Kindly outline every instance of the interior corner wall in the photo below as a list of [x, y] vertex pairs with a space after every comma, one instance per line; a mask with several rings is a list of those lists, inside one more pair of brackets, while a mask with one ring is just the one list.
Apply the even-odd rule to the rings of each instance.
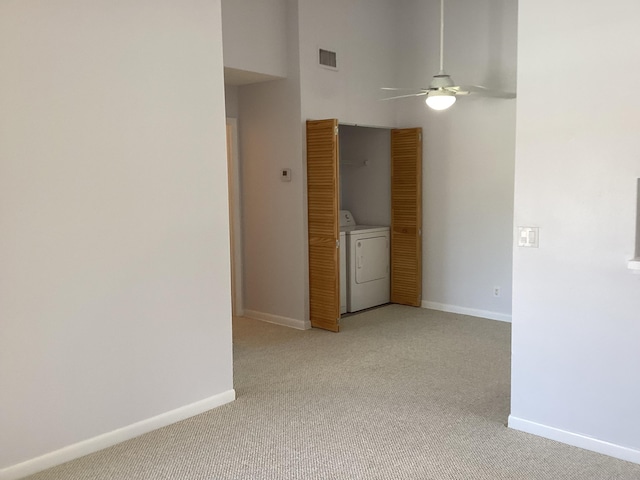
[[288, 71], [287, 46], [287, 5], [292, 0], [222, 0], [224, 49], [224, 66], [236, 69], [278, 77], [285, 77]]
[[0, 215], [3, 233], [0, 237], [0, 302], [2, 313], [0, 336], [0, 476], [23, 475], [29, 470], [13, 469], [42, 457], [48, 463], [62, 449], [218, 396], [233, 397], [228, 217], [220, 1], [180, 0], [133, 0], [121, 3], [108, 0], [23, 0], [0, 2]]
[[[298, 16], [297, 1], [291, 0], [287, 2], [287, 56], [289, 60], [286, 78], [239, 87], [239, 122], [243, 199], [243, 255], [245, 315], [300, 328], [308, 327], [307, 296], [307, 276], [306, 193], [305, 163], [303, 156], [303, 124], [301, 120], [298, 52]], [[291, 168], [291, 182], [281, 181], [282, 168]]]
[[[629, 86], [640, 82], [637, 56], [640, 46], [637, 20], [640, 16], [640, 4], [635, 0], [614, 0], [608, 7], [576, 1], [520, 0], [515, 225], [539, 227], [539, 248], [516, 248], [514, 252], [514, 287], [511, 427], [640, 463], [640, 386], [634, 368], [640, 364], [640, 278], [626, 267], [633, 255], [637, 180], [640, 176], [640, 135], [640, 97], [624, 89], [606, 89], [606, 101], [597, 101], [590, 79], [602, 78], [602, 72], [613, 72]], [[540, 85], [548, 84], [550, 71], [557, 93], [552, 102], [541, 96]], [[540, 25], [545, 24], [545, 34], [540, 36]]]
[[[436, 112], [426, 107], [423, 98], [396, 99], [398, 127], [423, 127], [423, 306], [508, 321], [511, 317], [513, 228], [513, 192], [515, 153], [515, 122], [516, 100], [459, 96], [455, 105], [447, 111]], [[480, 84], [496, 90], [515, 91], [517, 30], [517, 2], [497, 0], [448, 0], [445, 4], [445, 68], [457, 85]], [[439, 70], [439, 1], [407, 0], [399, 11], [398, 50], [404, 53], [398, 56], [397, 85], [405, 87], [424, 87]], [[494, 296], [494, 287], [500, 287], [500, 296]]]

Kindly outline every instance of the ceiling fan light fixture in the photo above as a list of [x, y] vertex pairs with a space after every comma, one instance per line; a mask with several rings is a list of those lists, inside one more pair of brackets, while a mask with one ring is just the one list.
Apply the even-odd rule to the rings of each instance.
[[450, 92], [442, 91], [435, 91], [429, 93], [426, 99], [427, 106], [434, 110], [445, 110], [451, 107], [455, 103], [456, 99], [455, 94]]

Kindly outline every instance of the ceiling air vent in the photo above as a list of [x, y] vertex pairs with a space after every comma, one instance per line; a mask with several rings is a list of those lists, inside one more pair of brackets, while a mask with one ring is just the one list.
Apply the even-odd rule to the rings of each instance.
[[331, 51], [320, 48], [319, 51], [319, 64], [324, 67], [337, 70], [337, 57], [336, 52]]

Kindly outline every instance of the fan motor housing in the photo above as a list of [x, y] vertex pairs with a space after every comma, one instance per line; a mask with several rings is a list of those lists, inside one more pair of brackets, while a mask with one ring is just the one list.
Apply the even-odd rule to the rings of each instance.
[[439, 74], [434, 76], [430, 84], [429, 89], [441, 89], [455, 86], [451, 78], [448, 74]]

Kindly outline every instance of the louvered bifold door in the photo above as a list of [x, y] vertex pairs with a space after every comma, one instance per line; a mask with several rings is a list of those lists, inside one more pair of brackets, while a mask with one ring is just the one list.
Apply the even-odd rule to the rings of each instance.
[[405, 305], [420, 306], [422, 293], [422, 128], [392, 130], [391, 135], [391, 270], [391, 302]]
[[339, 291], [339, 261], [338, 190], [339, 186], [338, 153], [338, 122], [334, 119], [329, 120], [307, 121], [306, 141], [307, 147], [307, 187], [308, 221], [309, 271], [309, 292], [310, 318], [312, 326], [336, 332], [339, 331], [340, 304]]

